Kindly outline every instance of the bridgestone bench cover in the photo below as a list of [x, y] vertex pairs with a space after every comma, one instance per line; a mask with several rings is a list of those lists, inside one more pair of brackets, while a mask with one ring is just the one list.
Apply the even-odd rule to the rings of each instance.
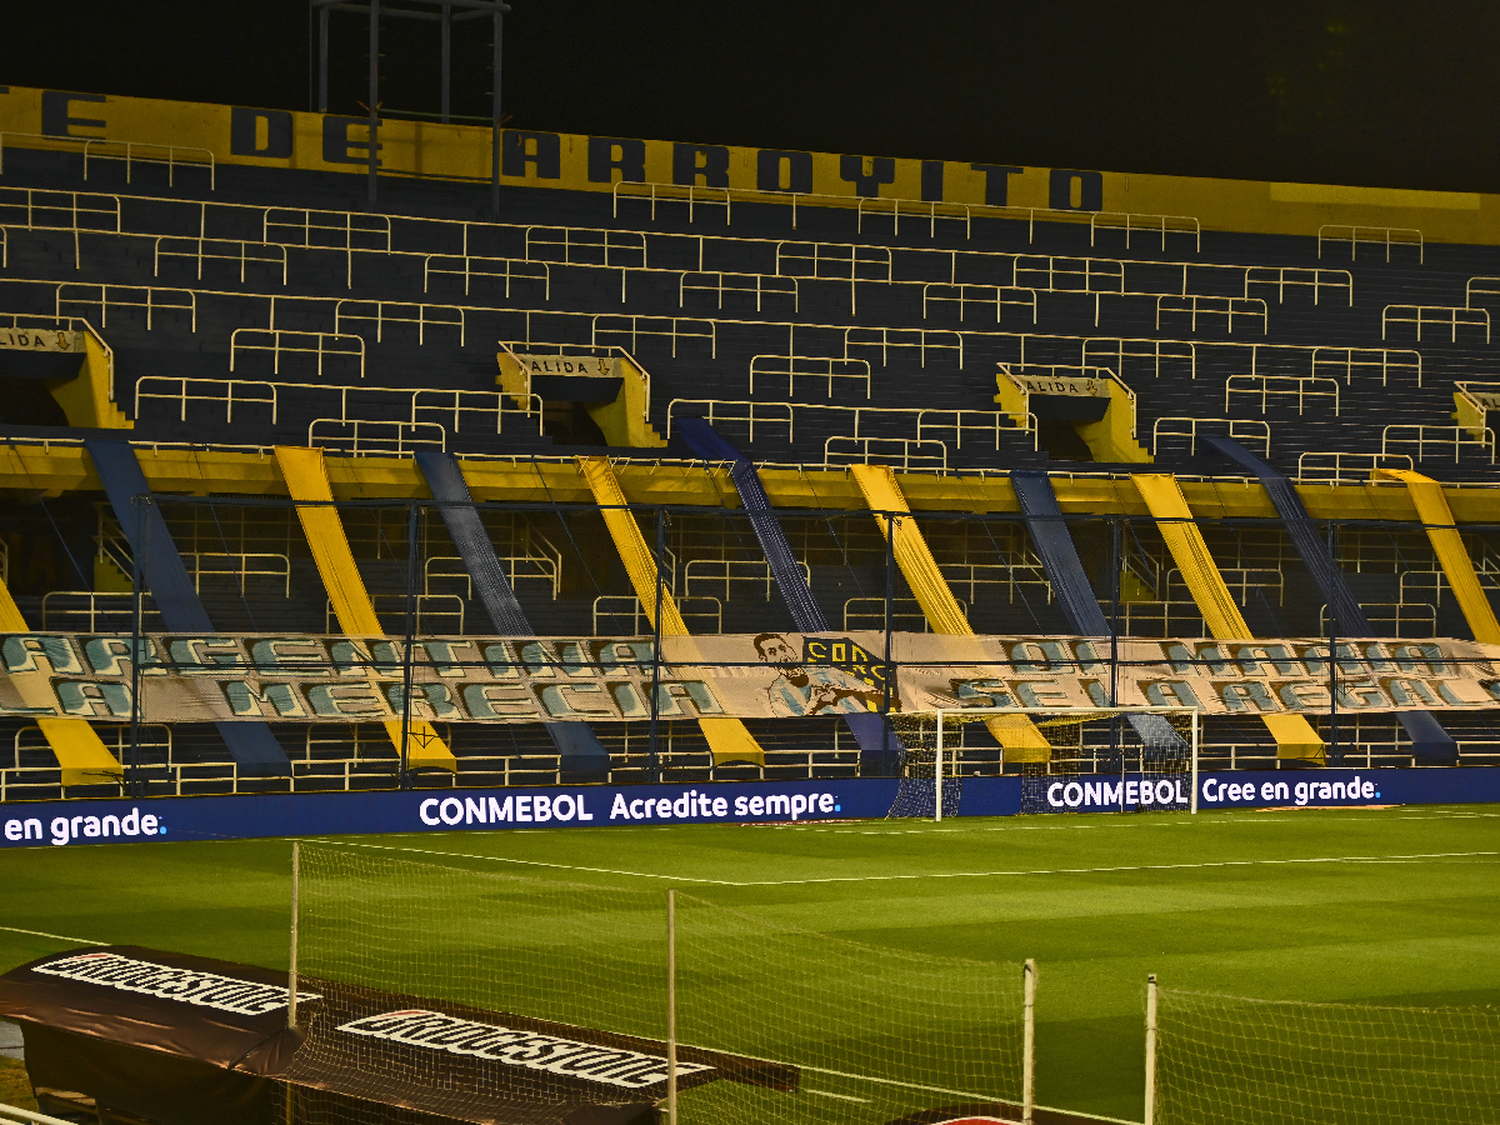
[[[290, 1095], [295, 1104], [337, 1110], [344, 1122], [384, 1122], [394, 1106], [429, 1122], [466, 1122], [488, 1125], [653, 1125], [666, 1092], [666, 1048], [664, 1042], [317, 979], [299, 979], [299, 1033], [286, 1030], [287, 975], [273, 970], [131, 946], [102, 946], [49, 955], [0, 976], [0, 1015], [21, 1023], [33, 1085], [81, 1091], [105, 1106], [168, 1124], [265, 1125]], [[680, 1046], [678, 1056], [680, 1090], [724, 1079], [789, 1091], [797, 1088], [796, 1067]]]

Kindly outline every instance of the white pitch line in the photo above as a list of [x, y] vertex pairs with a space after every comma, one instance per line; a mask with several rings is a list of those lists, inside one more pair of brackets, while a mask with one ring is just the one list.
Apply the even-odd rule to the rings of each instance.
[[1356, 855], [1270, 859], [1209, 861], [1187, 863], [1029, 869], [1001, 869], [978, 871], [815, 877], [796, 879], [740, 881], [581, 866], [513, 858], [369, 844], [324, 839], [320, 842], [343, 846], [402, 852], [601, 874], [608, 874], [664, 881], [695, 883], [729, 887], [755, 887], [974, 878], [1023, 877], [1044, 875], [1099, 874], [1312, 864], [1380, 863], [1485, 857], [1500, 857], [1500, 850], [1374, 855]]
[[826, 1091], [808, 1088], [802, 1091], [807, 1094], [865, 1104], [869, 1103], [870, 1099], [861, 1098], [853, 1096]]
[[33, 936], [43, 937], [85, 945], [92, 945], [109, 944], [91, 939], [82, 938], [8, 926], [0, 926], [0, 931], [4, 931]]

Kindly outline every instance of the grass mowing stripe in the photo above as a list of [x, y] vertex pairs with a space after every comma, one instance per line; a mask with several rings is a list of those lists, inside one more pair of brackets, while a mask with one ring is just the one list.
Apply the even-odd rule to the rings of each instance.
[[1094, 874], [1294, 865], [1298, 864], [1389, 863], [1432, 860], [1500, 857], [1500, 849], [1453, 852], [1208, 861], [1186, 863], [1026, 869], [1003, 869], [980, 871], [813, 877], [797, 879], [738, 881], [572, 865], [541, 861], [385, 845], [374, 845], [334, 839], [322, 839], [317, 842], [343, 846], [477, 860], [597, 874], [610, 874], [664, 881], [685, 882], [740, 888], [970, 878], [1019, 877], [1043, 875]]
[[[1407, 1005], [1492, 1005], [1500, 1003], [1500, 860], [1470, 853], [1478, 843], [1500, 850], [1487, 825], [1496, 815], [1464, 806], [1404, 810], [1235, 811], [1204, 816], [973, 818], [886, 836], [879, 823], [748, 828], [730, 825], [627, 827], [353, 837], [339, 842], [429, 850], [392, 857], [552, 881], [628, 888], [678, 886], [735, 907], [900, 950], [999, 962], [1035, 955], [1045, 974], [1037, 1005], [1038, 1104], [1103, 1121], [1141, 1121], [1143, 1059], [1142, 981], [1153, 971], [1187, 989], [1269, 998]], [[0, 900], [13, 932], [0, 931], [0, 970], [82, 941], [39, 926], [104, 919], [104, 938], [270, 967], [282, 965], [287, 950], [287, 839], [0, 851]], [[977, 879], [964, 883], [910, 880], [741, 889], [742, 881], [824, 875], [880, 875], [922, 870], [984, 872], [1003, 858], [1017, 872], [1113, 865], [1120, 873]], [[1232, 871], [1203, 866], [1215, 860], [1273, 862], [1241, 871], [1252, 887], [1220, 889]], [[440, 852], [436, 844], [486, 848], [521, 861]], [[807, 1073], [806, 1084], [853, 1095], [846, 1079]], [[865, 1053], [823, 1062], [853, 1072], [869, 1069]], [[480, 957], [494, 957], [494, 942], [477, 932], [470, 943]], [[793, 1054], [773, 1037], [761, 1054]], [[918, 1072], [936, 1085], [969, 1085]], [[837, 1099], [805, 1101], [828, 1112]], [[1335, 902], [1319, 884], [1340, 883]], [[929, 1093], [932, 1103], [966, 1100]], [[1151, 887], [1171, 889], [1159, 903]], [[775, 972], [763, 984], [774, 995]]]
[[8, 926], [0, 926], [0, 931], [16, 933], [25, 935], [42, 937], [84, 945], [101, 945], [110, 943], [88, 939]]
[[[1213, 823], [1219, 826], [1283, 825], [1291, 822], [1290, 818], [1273, 814], [1320, 812], [1362, 812], [1381, 811], [1399, 806], [1327, 806], [1279, 807], [1218, 810], [1204, 810], [1208, 813], [1253, 813], [1257, 816], [1206, 817], [1202, 820], [1179, 816], [1155, 816], [1128, 821], [1101, 816], [1096, 824], [1059, 816], [1004, 818], [1021, 822], [986, 825], [968, 824], [958, 828], [932, 827], [935, 823], [930, 817], [910, 818], [927, 828], [870, 828], [851, 821], [778, 823], [750, 826], [774, 829], [795, 829], [828, 833], [874, 836], [984, 832], [1036, 832], [1134, 828], [1191, 828], [1202, 823]], [[1500, 818], [1500, 813], [1439, 810], [1419, 814], [1394, 816], [1387, 819], [1402, 821], [1439, 821]], [[1053, 823], [1025, 823], [1036, 818]]]
[[607, 874], [652, 879], [735, 887], [757, 885], [753, 884], [699, 877], [657, 874], [627, 870], [563, 864], [498, 856], [463, 853], [440, 850], [369, 844], [333, 838], [322, 838], [310, 837], [307, 841], [329, 845], [411, 853], [430, 856], [471, 859], [489, 862], [503, 863], [595, 874]]
[[1500, 856], [1500, 851], [1486, 851], [1318, 857], [1298, 857], [1279, 859], [1204, 861], [1189, 863], [976, 871], [972, 872], [939, 872], [859, 876], [832, 876], [785, 880], [748, 881], [731, 884], [740, 887], [754, 887], [838, 883], [852, 883], [964, 878], [1017, 877], [1040, 875], [1101, 874], [1144, 871], [1164, 871], [1240, 867], [1280, 866], [1298, 864], [1377, 863]]

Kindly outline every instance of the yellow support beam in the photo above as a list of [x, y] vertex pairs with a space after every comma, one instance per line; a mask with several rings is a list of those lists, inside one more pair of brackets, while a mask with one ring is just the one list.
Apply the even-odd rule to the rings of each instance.
[[1399, 481], [1405, 484], [1436, 555], [1476, 640], [1488, 644], [1500, 644], [1500, 623], [1490, 602], [1480, 584], [1471, 559], [1462, 541], [1453, 513], [1448, 504], [1441, 485], [1429, 477], [1410, 470], [1376, 469], [1375, 478]]
[[[893, 555], [935, 633], [951, 635], [973, 635], [973, 630], [941, 572], [913, 517], [894, 520]], [[891, 518], [879, 512], [910, 513], [910, 509], [893, 472], [886, 466], [854, 465], [851, 471], [884, 537], [891, 539]], [[1004, 748], [1006, 760], [1012, 762], [1050, 761], [1052, 748], [1031, 719], [1023, 714], [988, 717], [985, 725]]]
[[[601, 514], [642, 606], [650, 620], [656, 621], [658, 582], [656, 558], [647, 545], [634, 516], [626, 509], [627, 499], [608, 457], [578, 457], [578, 468], [601, 510]], [[709, 717], [697, 720], [713, 754], [715, 765], [735, 761], [746, 761], [764, 766], [764, 751], [738, 718]], [[670, 593], [663, 589], [660, 610], [662, 636], [688, 636], [689, 632]]]
[[[105, 746], [97, 734], [85, 720], [75, 718], [37, 717], [37, 724], [61, 766], [63, 787], [119, 781], [123, 776], [122, 766]], [[26, 633], [30, 630], [6, 585], [0, 580], [0, 633]], [[20, 689], [23, 706], [54, 706], [50, 692], [46, 693], [47, 698], [28, 699], [24, 689]], [[23, 679], [15, 682], [19, 685], [27, 682]]]
[[[277, 446], [275, 457], [292, 498], [298, 502], [297, 514], [343, 633], [358, 637], [379, 637], [389, 635], [382, 627], [357, 566], [337, 510], [329, 505], [334, 496], [321, 449]], [[437, 768], [457, 772], [456, 757], [426, 720], [412, 718], [408, 725], [408, 768]], [[383, 724], [398, 753], [402, 750], [403, 723], [391, 719]]]
[[[155, 492], [186, 495], [288, 496], [273, 454], [142, 445], [137, 447], [143, 471]], [[572, 460], [460, 461], [476, 501], [587, 504], [593, 498]], [[52, 497], [73, 492], [98, 492], [103, 486], [81, 446], [16, 441], [0, 447], [0, 488]], [[727, 472], [695, 462], [618, 466], [620, 485], [633, 502], [724, 507], [737, 503]], [[1008, 480], [925, 473], [896, 475], [904, 494], [915, 512], [1017, 513], [1021, 510]], [[335, 499], [429, 499], [426, 483], [412, 460], [396, 458], [338, 458], [325, 466]], [[1415, 521], [1418, 515], [1407, 491], [1369, 483], [1358, 485], [1298, 485], [1298, 492], [1313, 519]], [[845, 470], [762, 469], [761, 476], [771, 500], [777, 507], [864, 510], [867, 502]], [[1148, 510], [1129, 478], [1100, 476], [1053, 480], [1060, 507], [1065, 515], [1148, 516]], [[1182, 481], [1180, 489], [1199, 518], [1275, 518], [1276, 510], [1259, 483], [1243, 480]], [[1460, 523], [1500, 523], [1500, 489], [1461, 485], [1442, 485], [1443, 497]]]
[[[1174, 475], [1142, 473], [1131, 478], [1152, 517], [1211, 633], [1218, 640], [1250, 640], [1253, 636], [1224, 581]], [[1300, 715], [1266, 715], [1261, 717], [1278, 745], [1278, 758], [1324, 760], [1326, 753], [1325, 745], [1306, 718]]]

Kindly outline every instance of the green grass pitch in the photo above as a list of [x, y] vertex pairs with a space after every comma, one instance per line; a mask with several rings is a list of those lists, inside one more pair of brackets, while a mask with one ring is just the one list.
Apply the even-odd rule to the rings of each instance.
[[[1500, 812], [1434, 807], [1379, 810], [1244, 811], [1198, 815], [1072, 816], [741, 827], [721, 825], [483, 832], [348, 838], [348, 842], [410, 849], [409, 858], [434, 861], [434, 853], [453, 853], [460, 865], [629, 888], [677, 886], [701, 897], [804, 927], [883, 946], [984, 960], [1038, 961], [1038, 1102], [1079, 1112], [1137, 1121], [1142, 1118], [1143, 986], [1149, 971], [1171, 986], [1271, 998], [1440, 1004], [1500, 1004]], [[287, 963], [289, 843], [278, 840], [28, 849], [0, 852], [0, 970], [79, 942], [126, 942], [279, 967]]]

